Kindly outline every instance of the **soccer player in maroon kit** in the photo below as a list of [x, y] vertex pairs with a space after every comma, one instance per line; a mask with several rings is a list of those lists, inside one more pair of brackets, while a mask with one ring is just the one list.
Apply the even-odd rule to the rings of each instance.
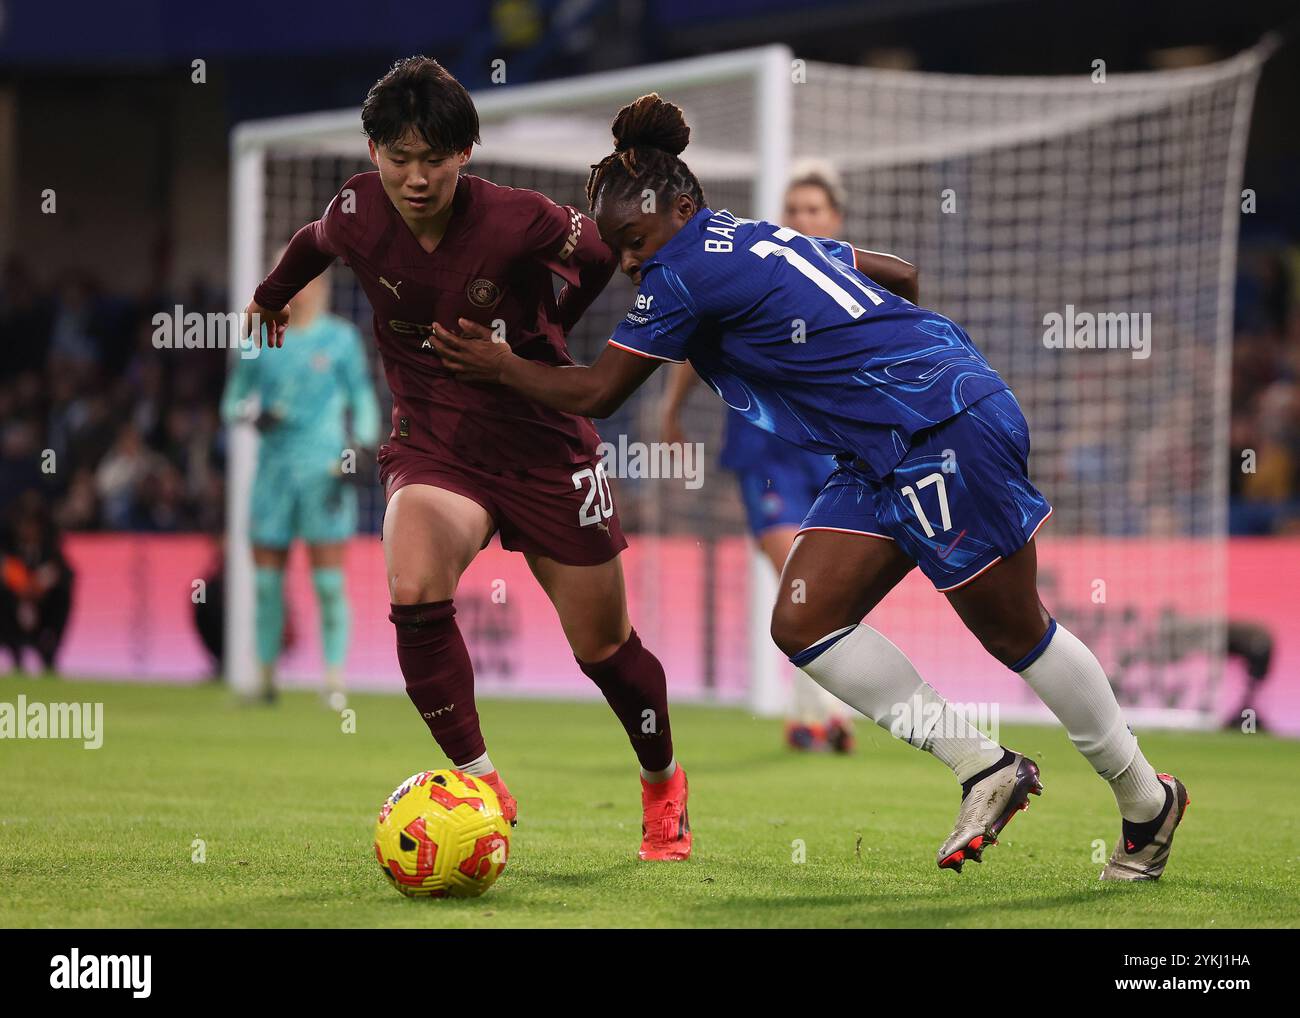
[[[371, 88], [361, 112], [376, 170], [351, 177], [318, 220], [300, 228], [271, 274], [259, 285], [247, 310], [267, 325], [268, 344], [280, 345], [292, 296], [339, 257], [351, 267], [374, 309], [374, 330], [394, 401], [391, 438], [377, 457], [387, 498], [383, 539], [398, 658], [409, 696], [453, 766], [492, 785], [513, 825], [518, 808], [487, 753], [475, 706], [472, 664], [454, 617], [454, 595], [461, 574], [496, 531], [506, 549], [521, 552], [554, 605], [579, 667], [600, 689], [627, 732], [641, 767], [643, 811], [642, 859], [686, 859], [691, 851], [686, 777], [673, 755], [664, 670], [630, 625], [619, 554], [626, 544], [597, 449], [598, 437], [589, 419], [547, 408], [502, 386], [462, 383], [443, 367], [430, 339], [432, 323], [471, 319], [492, 328], [518, 355], [550, 365], [571, 365], [564, 336], [607, 283], [617, 262], [589, 218], [534, 191], [502, 187], [462, 172], [480, 132], [477, 113], [466, 90], [433, 59], [413, 57], [400, 61]], [[568, 283], [556, 298], [551, 273]]]

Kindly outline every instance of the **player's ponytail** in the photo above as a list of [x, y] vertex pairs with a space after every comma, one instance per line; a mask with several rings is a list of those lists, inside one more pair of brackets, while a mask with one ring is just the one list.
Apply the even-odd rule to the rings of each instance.
[[661, 99], [657, 93], [650, 93], [621, 108], [612, 124], [616, 153], [633, 151], [639, 147], [663, 150], [674, 156], [679, 156], [689, 143], [690, 131], [680, 107]]
[[663, 208], [680, 194], [689, 194], [699, 207], [705, 204], [702, 189], [692, 172], [679, 157], [689, 143], [690, 131], [680, 107], [652, 93], [641, 97], [620, 109], [612, 124], [615, 146], [611, 154], [592, 166], [586, 192], [590, 208], [594, 211], [597, 200], [624, 199], [643, 200], [643, 192], [652, 191]]

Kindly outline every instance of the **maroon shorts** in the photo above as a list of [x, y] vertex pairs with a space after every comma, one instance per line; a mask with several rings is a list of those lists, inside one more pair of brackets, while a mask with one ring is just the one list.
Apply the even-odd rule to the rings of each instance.
[[378, 464], [387, 499], [407, 484], [426, 484], [456, 492], [478, 503], [489, 513], [506, 550], [541, 555], [567, 565], [599, 565], [613, 558], [627, 546], [601, 459], [595, 456], [589, 463], [519, 469], [491, 469], [463, 463], [453, 465], [408, 446], [387, 443], [379, 450]]

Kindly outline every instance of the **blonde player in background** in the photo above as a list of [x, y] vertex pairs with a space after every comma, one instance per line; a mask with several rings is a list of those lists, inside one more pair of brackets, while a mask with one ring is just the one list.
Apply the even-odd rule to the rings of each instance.
[[[750, 532], [763, 555], [779, 576], [811, 504], [836, 466], [834, 458], [803, 450], [749, 423], [740, 413], [728, 409], [721, 464], [735, 474]], [[855, 743], [850, 709], [801, 671], [793, 668], [785, 729], [786, 744], [793, 750], [851, 752]], [[796, 165], [785, 193], [782, 224], [812, 238], [837, 238], [843, 235], [845, 194], [835, 169], [828, 164], [808, 159]], [[661, 409], [661, 425], [666, 442], [684, 442], [681, 408], [698, 375], [688, 363], [672, 366]], [[916, 301], [916, 268], [894, 256], [863, 252], [871, 257], [870, 267], [857, 254], [859, 269], [899, 296]]]

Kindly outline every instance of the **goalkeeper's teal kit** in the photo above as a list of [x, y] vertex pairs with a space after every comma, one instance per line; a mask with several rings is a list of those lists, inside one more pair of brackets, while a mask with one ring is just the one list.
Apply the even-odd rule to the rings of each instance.
[[356, 489], [345, 474], [357, 464], [356, 449], [376, 447], [379, 435], [379, 412], [360, 334], [352, 323], [331, 314], [320, 314], [304, 327], [288, 327], [282, 348], [262, 349], [258, 357], [238, 360], [222, 400], [222, 417], [228, 422], [240, 417], [252, 397], [259, 406], [260, 447], [250, 510], [250, 536], [254, 545], [285, 549], [296, 537], [312, 544], [339, 542], [353, 536], [357, 521]]

